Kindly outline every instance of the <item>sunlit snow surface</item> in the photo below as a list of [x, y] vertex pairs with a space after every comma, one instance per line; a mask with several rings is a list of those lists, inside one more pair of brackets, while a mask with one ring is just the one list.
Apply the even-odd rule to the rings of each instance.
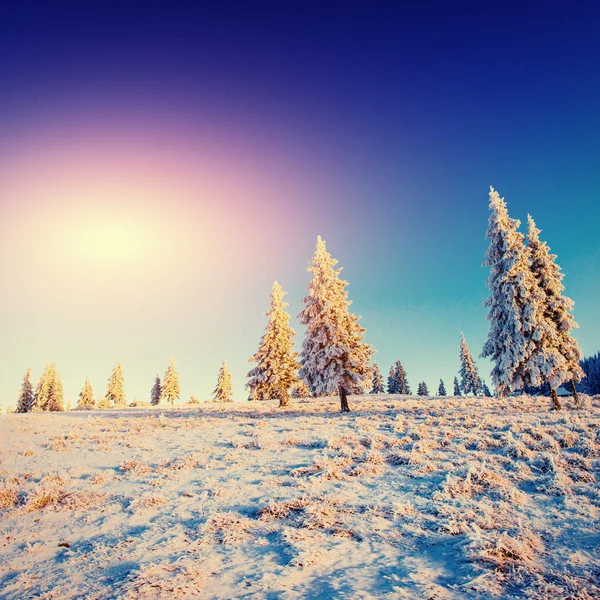
[[600, 400], [594, 399], [592, 409], [550, 411], [550, 400], [523, 397], [504, 400], [350, 396], [351, 414], [340, 414], [337, 400], [295, 401], [290, 409], [278, 410], [275, 403], [216, 404], [190, 408], [129, 409], [118, 411], [0, 416], [0, 598], [39, 598], [366, 598], [382, 596], [399, 598], [600, 598], [600, 491], [596, 482], [600, 465]]

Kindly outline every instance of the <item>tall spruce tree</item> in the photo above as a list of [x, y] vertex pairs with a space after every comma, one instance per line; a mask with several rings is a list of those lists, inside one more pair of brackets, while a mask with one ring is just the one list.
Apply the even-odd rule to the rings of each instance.
[[300, 361], [301, 365], [300, 375], [313, 395], [327, 395], [338, 391], [342, 412], [350, 411], [346, 393], [361, 393], [364, 388], [364, 382], [371, 374], [370, 360], [373, 353], [371, 346], [363, 341], [365, 329], [358, 324], [359, 318], [349, 311], [350, 302], [346, 288], [349, 283], [340, 279], [341, 268], [334, 268], [338, 261], [332, 258], [326, 249], [325, 243], [319, 235], [315, 253], [308, 270], [312, 275], [308, 288], [308, 294], [303, 300], [305, 307], [299, 315], [300, 322], [306, 326], [306, 337], [303, 343]]
[[124, 376], [121, 362], [118, 362], [111, 374], [108, 380], [107, 390], [103, 407], [107, 404], [109, 407], [113, 403], [115, 407], [124, 407], [126, 404], [124, 386]]
[[461, 365], [460, 369], [461, 381], [461, 388], [465, 395], [472, 393], [476, 396], [483, 391], [482, 381], [478, 373], [478, 371], [468, 347], [463, 333], [461, 331], [460, 354], [460, 359]]
[[24, 377], [15, 412], [22, 413], [30, 412], [34, 406], [35, 396], [33, 386], [31, 382], [31, 368], [28, 368]]
[[536, 347], [529, 359], [528, 365], [531, 373], [528, 385], [538, 386], [545, 382], [549, 384], [555, 408], [560, 407], [555, 389], [566, 380], [571, 382], [576, 404], [579, 403], [575, 383], [580, 381], [585, 375], [580, 365], [583, 355], [576, 340], [570, 332], [578, 326], [571, 314], [575, 303], [563, 294], [564, 288], [562, 281], [564, 276], [556, 261], [557, 255], [551, 254], [549, 246], [538, 237], [540, 232], [532, 217], [528, 214], [528, 227], [527, 244], [531, 261], [531, 269], [542, 295], [538, 322], [534, 338]]
[[64, 395], [62, 381], [54, 363], [52, 362], [47, 364], [40, 379], [36, 388], [35, 399], [32, 408], [33, 411], [64, 411], [63, 397]]
[[226, 361], [223, 362], [219, 370], [217, 385], [213, 392], [213, 396], [216, 402], [233, 402], [233, 389], [231, 377]]
[[381, 394], [385, 392], [382, 376], [377, 362], [374, 362], [373, 365], [372, 384], [370, 394]]
[[501, 395], [505, 395], [510, 389], [519, 389], [528, 383], [529, 368], [527, 362], [534, 348], [534, 335], [538, 321], [539, 306], [542, 295], [530, 269], [528, 253], [524, 244], [524, 236], [517, 231], [520, 222], [509, 217], [504, 199], [491, 187], [490, 192], [490, 208], [491, 212], [486, 237], [490, 242], [483, 265], [491, 267], [487, 283], [490, 293], [485, 305], [489, 308], [488, 317], [490, 328], [481, 356], [490, 358], [494, 365], [491, 374], [493, 383]]
[[84, 386], [80, 392], [77, 405], [77, 409], [82, 410], [93, 410], [95, 407], [95, 401], [93, 395], [93, 391], [91, 383], [88, 377], [86, 380]]
[[446, 396], [447, 394], [446, 389], [444, 383], [442, 379], [440, 379], [440, 381], [438, 389], [438, 396]]
[[163, 395], [162, 387], [160, 378], [157, 374], [154, 383], [151, 389], [150, 400], [151, 398], [151, 405], [155, 406], [159, 405]]
[[294, 351], [294, 339], [296, 333], [289, 324], [290, 316], [285, 310], [288, 305], [283, 299], [286, 294], [279, 283], [275, 280], [270, 297], [270, 308], [265, 314], [269, 319], [265, 333], [261, 338], [258, 351], [249, 361], [258, 364], [248, 374], [249, 380], [246, 385], [249, 390], [252, 399], [260, 399], [279, 398], [279, 407], [289, 406], [291, 386], [298, 381], [298, 371], [300, 367], [297, 359], [299, 354]]
[[166, 398], [167, 401], [174, 405], [174, 401], [180, 397], [180, 389], [179, 376], [176, 370], [174, 356], [171, 356], [169, 365], [165, 373], [162, 384], [162, 397]]
[[455, 397], [461, 397], [462, 395], [459, 382], [457, 377], [455, 375], [453, 385], [454, 389], [453, 392]]

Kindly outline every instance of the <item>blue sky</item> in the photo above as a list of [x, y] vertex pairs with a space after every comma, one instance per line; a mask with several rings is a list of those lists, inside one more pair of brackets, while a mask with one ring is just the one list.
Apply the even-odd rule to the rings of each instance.
[[[129, 398], [143, 398], [174, 353], [181, 371], [183, 396], [209, 396], [222, 358], [228, 359], [240, 400], [248, 364], [263, 329], [271, 282], [277, 278], [289, 293], [290, 313], [297, 315], [308, 279], [305, 271], [320, 233], [351, 283], [350, 295], [384, 371], [398, 357], [404, 361], [413, 389], [422, 378], [434, 389], [442, 376], [448, 386], [457, 369], [460, 330], [477, 356], [487, 333], [484, 255], [490, 184], [507, 199], [510, 215], [525, 222], [530, 211], [563, 268], [567, 293], [576, 301], [577, 336], [586, 355], [599, 351], [600, 211], [600, 146], [598, 4], [585, 2], [572, 7], [430, 3], [420, 8], [335, 4], [317, 7], [260, 3], [189, 10], [166, 3], [105, 3], [74, 8], [8, 9], [0, 27], [0, 192], [2, 355], [1, 404], [12, 404], [27, 365], [37, 378], [47, 360], [56, 360], [72, 403], [88, 374], [99, 396], [117, 358], [124, 362]], [[101, 196], [105, 178], [138, 192], [130, 214], [138, 217], [155, 201], [173, 220], [163, 220], [161, 260], [140, 255], [136, 264], [87, 264], [85, 282], [64, 257], [43, 263], [64, 236], [60, 225], [113, 214], [115, 199]], [[62, 192], [70, 177], [83, 189], [76, 217]], [[147, 194], [162, 186], [173, 193], [146, 200], [139, 183], [156, 176]], [[128, 298], [104, 292], [120, 280]], [[180, 270], [176, 286], [164, 291], [174, 267]], [[36, 280], [55, 288], [49, 299]], [[490, 365], [478, 361], [486, 379]], [[207, 181], [203, 195], [191, 193]], [[140, 274], [155, 270], [155, 281]], [[189, 256], [202, 251], [202, 262]]]

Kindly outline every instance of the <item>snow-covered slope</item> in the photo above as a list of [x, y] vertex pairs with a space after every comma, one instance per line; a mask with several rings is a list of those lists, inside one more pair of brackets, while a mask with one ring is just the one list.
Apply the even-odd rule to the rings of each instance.
[[382, 596], [402, 598], [490, 598], [494, 597], [587, 598], [600, 597], [600, 494], [596, 480], [600, 466], [600, 401], [585, 410], [550, 411], [549, 399], [367, 397], [350, 397], [352, 413], [340, 415], [337, 400], [296, 401], [288, 410], [278, 410], [275, 403], [219, 404], [188, 408], [12, 415], [0, 416], [0, 598], [366, 598]]

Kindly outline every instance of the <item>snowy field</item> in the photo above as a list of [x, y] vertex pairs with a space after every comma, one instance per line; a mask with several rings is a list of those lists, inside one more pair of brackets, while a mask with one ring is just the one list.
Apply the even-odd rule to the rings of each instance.
[[0, 598], [37, 598], [268, 598], [593, 598], [600, 598], [600, 492], [597, 482], [600, 466], [600, 400], [594, 399], [592, 409], [550, 412], [550, 399], [420, 399], [412, 396], [349, 397], [353, 413], [340, 415], [338, 400], [295, 401], [289, 410], [277, 410], [275, 403], [217, 404], [197, 407], [6, 415], [0, 416]]

